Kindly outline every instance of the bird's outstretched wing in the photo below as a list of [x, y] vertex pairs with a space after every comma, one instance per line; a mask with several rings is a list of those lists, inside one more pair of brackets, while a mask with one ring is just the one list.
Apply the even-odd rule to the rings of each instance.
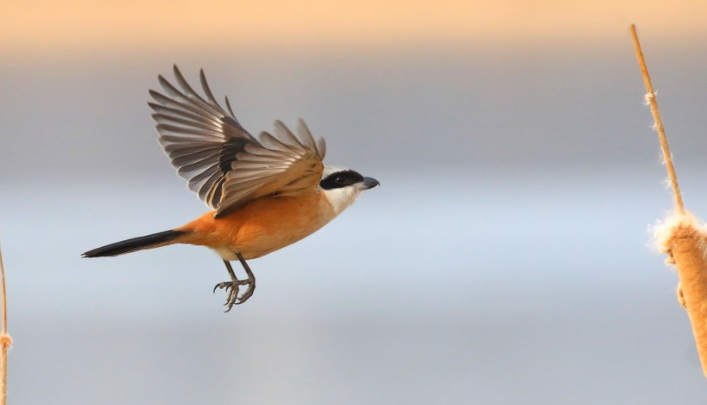
[[150, 94], [155, 101], [147, 104], [155, 111], [151, 118], [155, 121], [160, 143], [180, 176], [187, 180], [189, 189], [195, 192], [210, 208], [216, 209], [216, 218], [251, 200], [268, 195], [292, 195], [315, 191], [322, 175], [325, 152], [325, 141], [321, 137], [316, 143], [303, 120], [298, 121], [299, 137], [295, 135], [280, 121], [275, 121], [273, 134], [262, 132], [257, 139], [247, 132], [236, 119], [227, 97], [225, 101], [228, 112], [223, 109], [215, 99], [207, 83], [203, 70], [199, 73], [205, 99], [193, 90], [175, 64], [174, 73], [179, 89], [160, 75], [159, 80], [165, 94], [151, 90]]

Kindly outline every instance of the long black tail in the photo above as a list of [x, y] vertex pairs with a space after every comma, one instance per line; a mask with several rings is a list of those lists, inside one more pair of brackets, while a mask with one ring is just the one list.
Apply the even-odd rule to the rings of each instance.
[[170, 230], [140, 237], [133, 238], [111, 244], [88, 251], [82, 254], [82, 257], [89, 258], [111, 256], [116, 256], [140, 250], [154, 248], [173, 243], [175, 239], [183, 235], [189, 233], [184, 231]]

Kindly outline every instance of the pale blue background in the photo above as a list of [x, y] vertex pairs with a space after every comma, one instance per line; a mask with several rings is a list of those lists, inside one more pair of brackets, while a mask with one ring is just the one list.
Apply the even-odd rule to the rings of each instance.
[[[695, 352], [687, 316], [675, 299], [676, 275], [663, 265], [664, 256], [650, 250], [648, 228], [672, 206], [658, 147], [628, 33], [623, 41], [595, 48], [513, 51], [458, 46], [409, 48], [394, 52], [326, 49], [304, 55], [282, 49], [174, 52], [124, 59], [97, 55], [0, 61], [0, 234], [7, 272], [11, 333], [16, 342], [10, 355], [9, 399], [12, 404], [192, 404], [196, 403], [303, 404], [703, 404], [707, 389]], [[255, 296], [245, 305], [223, 315], [224, 293], [211, 294], [211, 287], [228, 276], [219, 259], [205, 248], [178, 246], [111, 259], [81, 260], [81, 252], [104, 244], [181, 225], [206, 210], [173, 171], [157, 144], [146, 101], [159, 73], [171, 76], [171, 63], [177, 62], [192, 83], [203, 66], [217, 95], [228, 94], [243, 125], [253, 132], [269, 129], [274, 118], [292, 124], [302, 116], [315, 134], [328, 138], [327, 163], [352, 167], [382, 182], [328, 227], [298, 244], [251, 263], [259, 282]], [[689, 208], [707, 216], [707, 113], [707, 37], [685, 44], [658, 42], [646, 50]]]

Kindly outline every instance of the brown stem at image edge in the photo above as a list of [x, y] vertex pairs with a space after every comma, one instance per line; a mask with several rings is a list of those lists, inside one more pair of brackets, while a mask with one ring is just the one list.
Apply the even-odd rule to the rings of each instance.
[[707, 245], [707, 235], [704, 227], [690, 212], [685, 209], [665, 131], [658, 107], [656, 96], [650, 78], [636, 30], [635, 25], [631, 25], [630, 29], [636, 53], [647, 92], [646, 98], [655, 122], [655, 128], [658, 134], [665, 164], [673, 194], [675, 207], [673, 214], [669, 216], [655, 234], [660, 250], [669, 255], [667, 262], [675, 265], [679, 279], [678, 293], [679, 301], [687, 311], [691, 323], [697, 349], [705, 376], [707, 376], [707, 258], [705, 249]]
[[2, 304], [2, 328], [0, 334], [0, 405], [6, 405], [7, 387], [7, 357], [8, 351], [12, 343], [12, 339], [7, 333], [7, 312], [6, 297], [5, 274], [4, 266], [2, 256], [2, 250], [0, 247], [0, 297]]

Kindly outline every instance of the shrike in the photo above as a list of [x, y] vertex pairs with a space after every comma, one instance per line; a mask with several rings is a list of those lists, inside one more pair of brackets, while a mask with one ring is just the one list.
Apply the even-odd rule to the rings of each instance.
[[[304, 122], [299, 119], [296, 137], [281, 121], [275, 121], [273, 134], [264, 131], [256, 138], [246, 131], [237, 120], [226, 96], [225, 101], [228, 112], [221, 107], [212, 94], [202, 69], [200, 79], [205, 99], [193, 90], [175, 64], [174, 73], [179, 89], [162, 77], [158, 77], [165, 94], [150, 90], [154, 102], [147, 103], [152, 109], [160, 144], [180, 176], [188, 180], [188, 186], [212, 210], [185, 225], [166, 231], [113, 243], [84, 253], [83, 258], [113, 256], [180, 243], [205, 246], [213, 250], [222, 258], [231, 280], [216, 284], [214, 291], [225, 288], [227, 312], [236, 304], [242, 304], [252, 296], [256, 286], [256, 279], [246, 260], [258, 258], [296, 242], [318, 230], [351, 205], [361, 192], [379, 185], [379, 181], [342, 167], [323, 166], [326, 149], [324, 138], [315, 140]], [[244, 281], [237, 278], [230, 263], [239, 260], [248, 277]], [[239, 286], [247, 285], [247, 290], [239, 297]]]

